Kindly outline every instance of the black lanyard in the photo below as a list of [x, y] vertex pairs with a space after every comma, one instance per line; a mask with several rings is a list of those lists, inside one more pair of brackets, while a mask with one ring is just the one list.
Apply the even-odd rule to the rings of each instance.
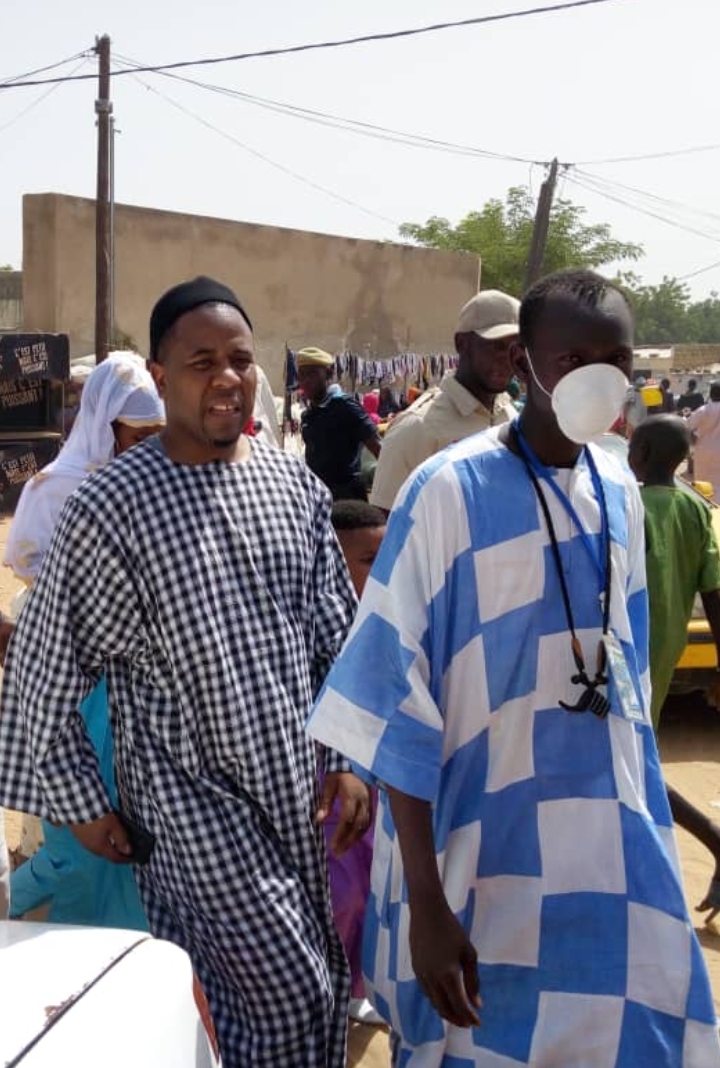
[[[606, 697], [598, 691], [598, 687], [607, 684], [605, 648], [602, 639], [598, 646], [595, 677], [591, 680], [588, 676], [581, 645], [577, 637], [569, 592], [563, 569], [558, 540], [548, 504], [535, 469], [538, 462], [532, 455], [520, 429], [513, 424], [511, 431], [518, 450], [518, 454], [524, 465], [542, 509], [550, 540], [553, 557], [561, 589], [566, 617], [571, 636], [571, 648], [577, 671], [571, 678], [572, 684], [586, 687], [576, 704], [570, 705], [560, 700], [559, 705], [566, 710], [576, 712], [591, 711], [600, 717], [606, 717], [611, 707]], [[604, 637], [609, 631], [610, 609], [612, 579], [611, 562], [611, 545], [607, 507], [603, 485], [589, 451], [587, 456], [601, 513], [601, 525], [604, 532], [604, 588], [602, 594], [602, 632]], [[575, 510], [568, 506], [567, 510], [575, 524], [579, 525]], [[579, 531], [585, 542], [585, 532], [581, 527]]]

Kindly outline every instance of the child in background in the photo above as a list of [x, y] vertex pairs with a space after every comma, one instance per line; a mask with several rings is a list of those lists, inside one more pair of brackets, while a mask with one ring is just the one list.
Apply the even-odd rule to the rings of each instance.
[[[373, 844], [373, 824], [363, 838], [341, 857], [328, 853], [328, 864], [333, 912], [336, 926], [349, 961], [352, 984], [349, 1014], [352, 1019], [369, 1024], [384, 1024], [383, 1020], [365, 997], [361, 965], [361, 949], [365, 912], [370, 889], [370, 874]], [[345, 557], [356, 593], [360, 598], [385, 532], [386, 518], [381, 510], [362, 500], [337, 501], [333, 506], [332, 522]], [[337, 815], [334, 809], [325, 821], [326, 840], [329, 845], [336, 827]]]
[[[656, 731], [675, 667], [687, 643], [687, 629], [696, 593], [700, 593], [707, 618], [720, 657], [720, 555], [713, 530], [710, 509], [696, 496], [675, 483], [675, 472], [689, 454], [690, 433], [684, 419], [671, 415], [649, 416], [636, 428], [631, 439], [628, 458], [630, 466], [639, 482], [645, 510], [647, 584], [650, 614], [650, 672], [652, 688], [652, 719]], [[720, 829], [669, 786], [668, 794], [674, 820], [708, 848], [715, 859], [715, 869], [707, 895], [698, 907], [698, 911], [711, 910], [708, 922], [720, 911]], [[717, 704], [720, 697], [720, 667], [709, 697]]]

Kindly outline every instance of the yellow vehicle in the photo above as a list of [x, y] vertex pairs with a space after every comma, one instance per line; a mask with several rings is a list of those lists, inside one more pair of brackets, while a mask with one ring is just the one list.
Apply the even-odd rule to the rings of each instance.
[[[704, 611], [699, 594], [696, 598], [692, 617], [688, 625], [688, 635], [686, 647], [676, 668], [670, 690], [671, 693], [685, 692], [696, 689], [705, 689], [713, 680], [718, 663], [716, 647]], [[708, 483], [685, 483], [703, 498], [712, 515], [713, 527], [718, 541], [720, 544], [720, 506], [713, 498], [713, 487]]]

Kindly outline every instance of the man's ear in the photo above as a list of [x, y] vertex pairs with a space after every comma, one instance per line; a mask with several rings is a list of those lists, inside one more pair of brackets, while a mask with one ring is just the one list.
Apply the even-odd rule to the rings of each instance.
[[526, 385], [530, 377], [530, 370], [525, 347], [523, 343], [518, 340], [512, 342], [509, 349], [509, 360], [514, 373]]
[[159, 395], [163, 400], [165, 397], [165, 391], [166, 375], [164, 366], [156, 360], [150, 360], [148, 366]]

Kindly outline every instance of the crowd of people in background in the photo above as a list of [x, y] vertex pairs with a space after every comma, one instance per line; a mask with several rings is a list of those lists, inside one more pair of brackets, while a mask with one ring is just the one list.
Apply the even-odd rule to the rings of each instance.
[[715, 863], [702, 910], [720, 910], [720, 830], [663, 782], [655, 733], [697, 593], [720, 653], [720, 558], [707, 504], [677, 477], [694, 452], [694, 479], [720, 485], [720, 383], [712, 383], [707, 403], [692, 379], [678, 399], [664, 379], [649, 405], [643, 379], [632, 381], [633, 320], [623, 291], [590, 271], [567, 271], [540, 280], [521, 299], [490, 289], [471, 297], [454, 320], [457, 367], [433, 387], [401, 399], [388, 384], [357, 398], [336, 382], [334, 356], [310, 343], [296, 351], [303, 458], [283, 450], [274, 399], [255, 357], [254, 324], [236, 293], [211, 277], [180, 283], [159, 298], [151, 313], [149, 360], [117, 353], [86, 373], [73, 428], [57, 459], [24, 487], [4, 558], [27, 590], [0, 632], [5, 665], [0, 714], [0, 804], [44, 818], [41, 851], [11, 874], [0, 845], [0, 910], [16, 917], [43, 903], [57, 922], [144, 928], [186, 949], [210, 1005], [225, 1068], [344, 1068], [348, 1018], [389, 1028], [393, 1067], [720, 1068], [720, 1045], [709, 980], [685, 902], [672, 828], [673, 818], [707, 846]]

